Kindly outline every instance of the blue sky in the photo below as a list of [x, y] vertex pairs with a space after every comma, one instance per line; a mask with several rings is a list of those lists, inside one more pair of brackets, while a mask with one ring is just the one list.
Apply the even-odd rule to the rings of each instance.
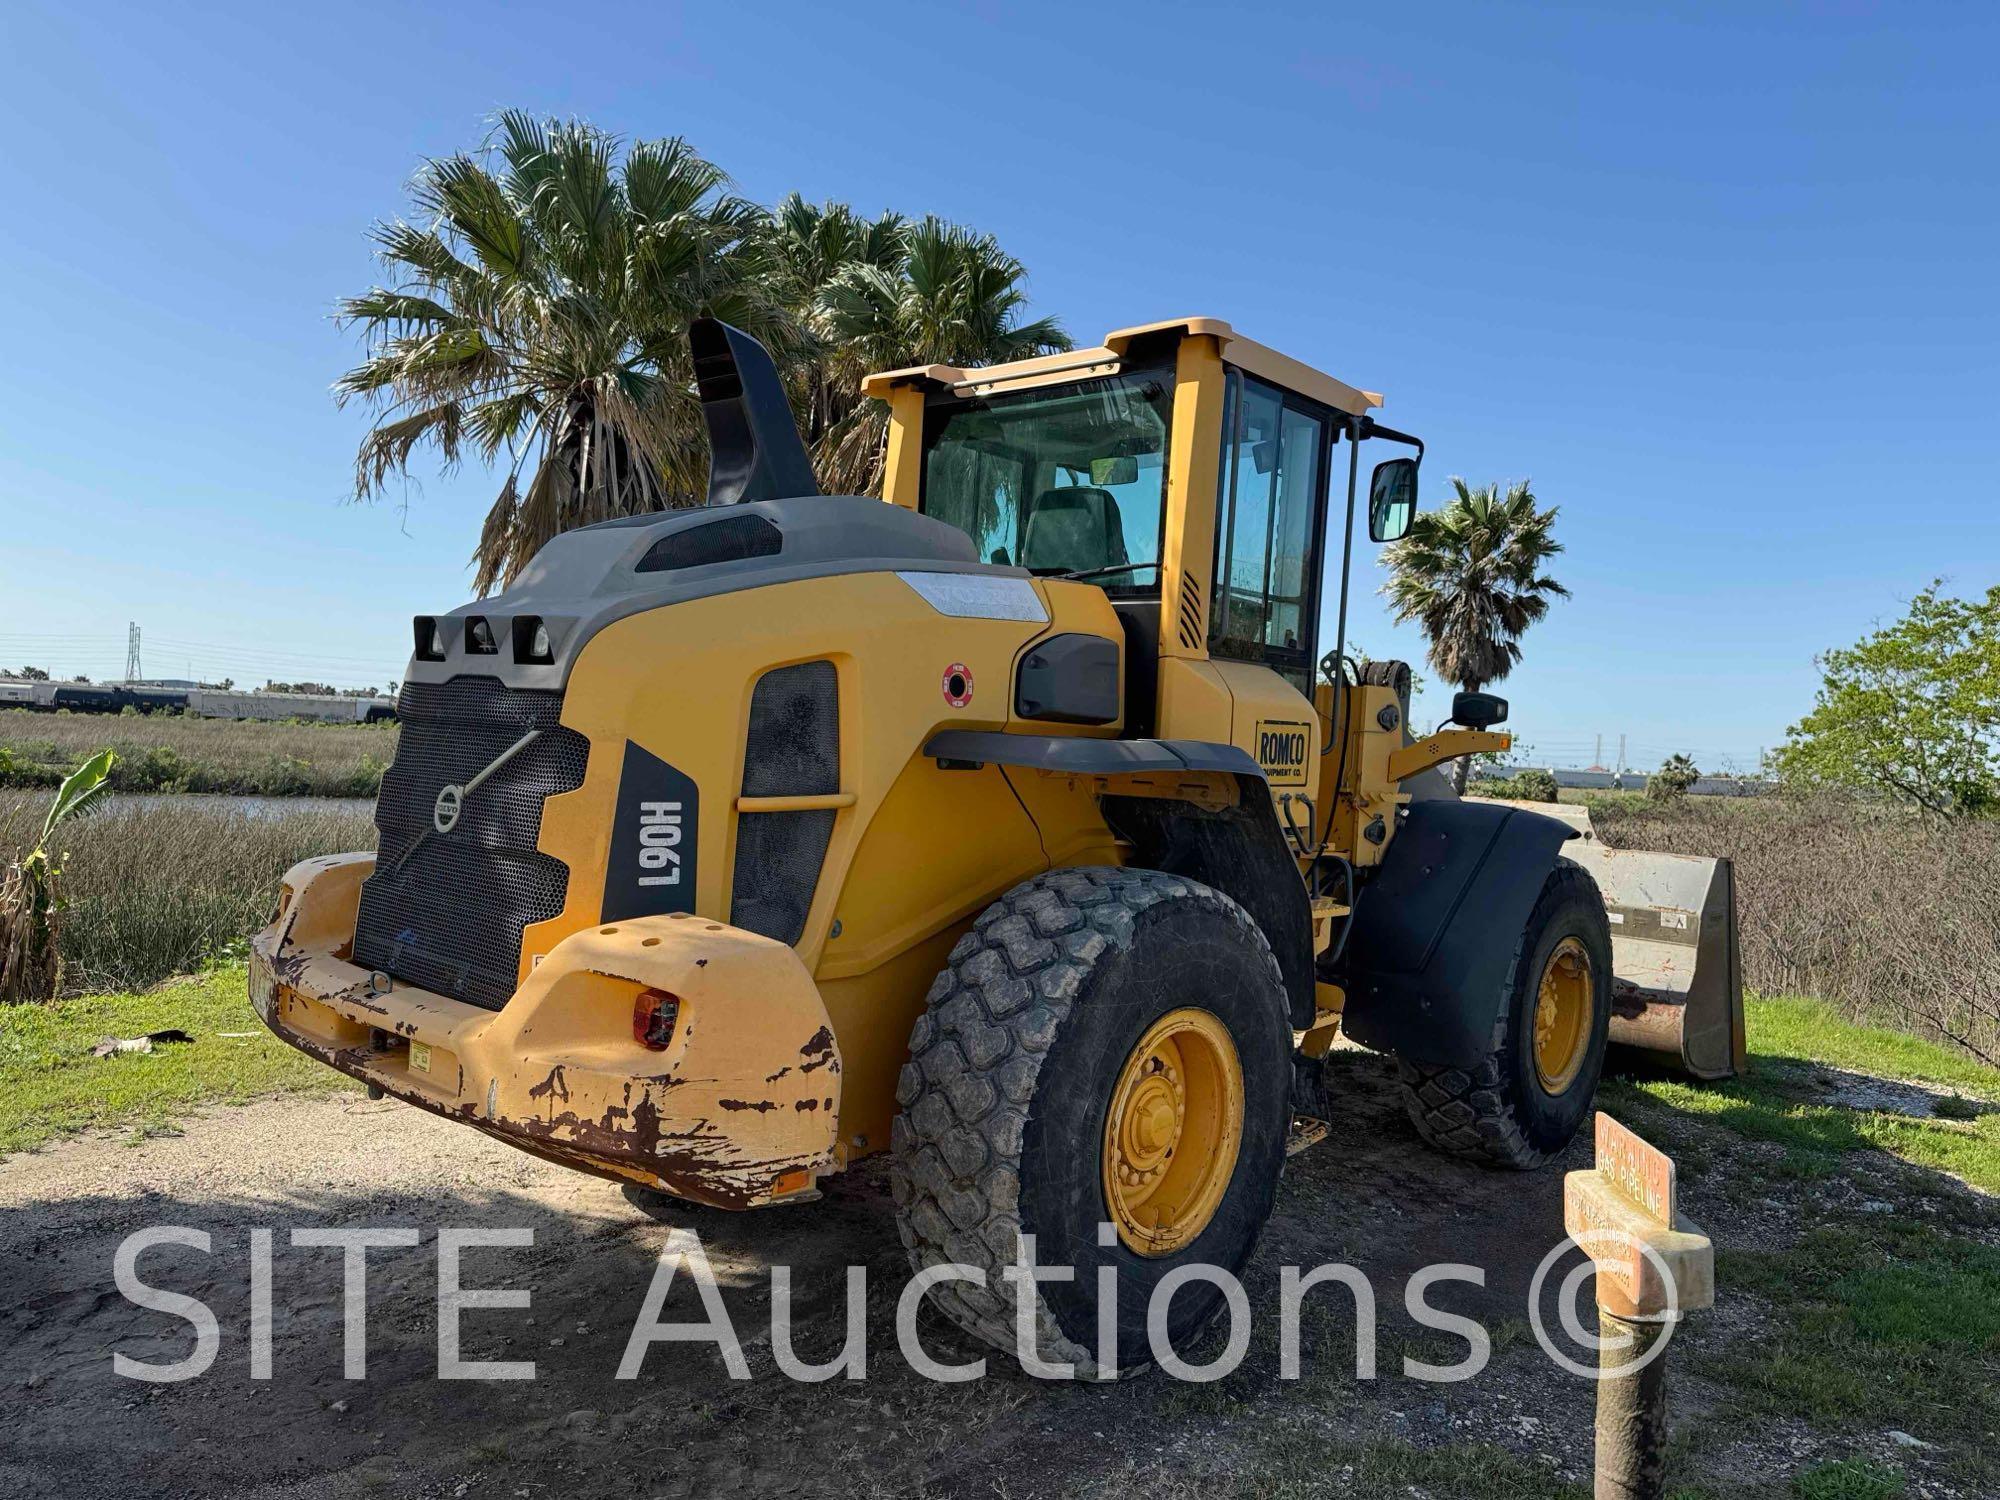
[[[1383, 418], [1428, 439], [1424, 501], [1439, 501], [1449, 476], [1523, 477], [1561, 510], [1562, 574], [1576, 595], [1526, 638], [1527, 661], [1504, 686], [1524, 737], [1566, 763], [1626, 734], [1635, 765], [1688, 749], [1706, 766], [1750, 760], [1811, 702], [1814, 651], [1852, 640], [1939, 573], [1965, 593], [2000, 579], [1997, 257], [2000, 11], [1987, 5], [1449, 6], [595, 6], [562, 20], [546, 6], [48, 6], [14, 0], [0, 48], [0, 278], [11, 288], [0, 340], [0, 659], [116, 674], [129, 619], [145, 628], [147, 672], [390, 680], [407, 654], [407, 617], [468, 596], [467, 558], [494, 481], [422, 468], [406, 507], [344, 503], [363, 417], [327, 395], [355, 347], [327, 318], [334, 301], [374, 280], [364, 230], [398, 211], [419, 159], [475, 145], [501, 107], [580, 115], [627, 135], [684, 134], [765, 202], [787, 191], [962, 219], [994, 232], [1031, 268], [1034, 302], [1080, 337], [1184, 312], [1210, 314], [1389, 399]], [[1385, 623], [1371, 548], [1363, 553], [1350, 632], [1374, 654], [1421, 657], [1421, 640]]]

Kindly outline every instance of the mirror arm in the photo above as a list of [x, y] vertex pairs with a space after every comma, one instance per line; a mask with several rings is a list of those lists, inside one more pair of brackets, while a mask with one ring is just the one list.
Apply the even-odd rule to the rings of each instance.
[[1417, 450], [1417, 457], [1420, 463], [1426, 447], [1421, 439], [1377, 423], [1373, 418], [1365, 415], [1352, 422], [1351, 427], [1358, 427], [1358, 437], [1362, 439], [1378, 437], [1413, 447]]

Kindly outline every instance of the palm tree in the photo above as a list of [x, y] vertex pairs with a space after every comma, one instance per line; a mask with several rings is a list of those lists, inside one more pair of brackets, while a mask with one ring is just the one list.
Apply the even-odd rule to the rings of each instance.
[[[1418, 514], [1405, 537], [1384, 549], [1381, 560], [1391, 573], [1383, 588], [1397, 623], [1417, 621], [1428, 635], [1428, 660], [1444, 680], [1470, 692], [1505, 678], [1521, 659], [1520, 636], [1545, 615], [1552, 597], [1569, 597], [1569, 590], [1541, 570], [1549, 558], [1565, 549], [1551, 535], [1558, 508], [1539, 509], [1527, 480], [1511, 484], [1503, 498], [1496, 484], [1474, 489], [1454, 476], [1455, 498], [1440, 510]], [[1464, 792], [1470, 763], [1461, 758], [1454, 769], [1456, 790]]]
[[859, 381], [868, 372], [828, 326], [820, 301], [837, 280], [852, 268], [874, 268], [893, 275], [905, 266], [907, 220], [891, 211], [869, 220], [842, 203], [811, 204], [794, 192], [781, 201], [763, 230], [771, 295], [795, 322], [800, 337], [797, 355], [786, 372], [792, 400], [808, 449], [817, 453], [827, 435], [862, 402]]
[[[868, 371], [923, 364], [982, 365], [1070, 349], [1071, 340], [1055, 318], [1026, 319], [1025, 268], [990, 236], [928, 215], [905, 229], [901, 264], [851, 263], [840, 269], [820, 296], [813, 320], [819, 335], [833, 346], [832, 364], [842, 379]], [[878, 401], [853, 404], [820, 435], [814, 458], [825, 489], [839, 493], [880, 493], [888, 410]]]
[[339, 320], [362, 331], [366, 358], [335, 384], [337, 399], [368, 402], [375, 418], [356, 455], [355, 496], [376, 497], [407, 472], [418, 448], [435, 447], [447, 473], [469, 456], [505, 474], [473, 556], [478, 593], [506, 584], [551, 537], [576, 525], [701, 502], [706, 489], [706, 437], [686, 342], [688, 322], [706, 312], [761, 338], [783, 373], [825, 490], [879, 494], [886, 409], [858, 394], [866, 371], [925, 362], [987, 363], [1070, 347], [1054, 320], [1022, 321], [1024, 269], [990, 237], [931, 218], [912, 225], [894, 213], [868, 219], [842, 204], [810, 205], [794, 193], [773, 214], [728, 193], [726, 175], [677, 138], [621, 145], [615, 137], [581, 122], [546, 123], [516, 111], [501, 116], [484, 151], [425, 163], [412, 190], [420, 222], [378, 224], [373, 237], [392, 282], [339, 304]]
[[432, 444], [449, 472], [469, 453], [506, 473], [473, 557], [479, 594], [505, 584], [557, 532], [598, 520], [700, 502], [705, 490], [706, 444], [684, 336], [690, 318], [709, 311], [790, 352], [798, 333], [770, 294], [762, 209], [728, 193], [726, 175], [679, 138], [635, 142], [621, 157], [617, 138], [580, 122], [546, 123], [514, 111], [502, 116], [485, 151], [426, 162], [412, 190], [422, 222], [378, 224], [373, 239], [393, 282], [341, 303], [338, 318], [363, 330], [366, 358], [335, 384], [338, 399], [368, 401], [376, 417], [356, 456], [356, 497], [376, 496], [407, 469], [417, 447]]

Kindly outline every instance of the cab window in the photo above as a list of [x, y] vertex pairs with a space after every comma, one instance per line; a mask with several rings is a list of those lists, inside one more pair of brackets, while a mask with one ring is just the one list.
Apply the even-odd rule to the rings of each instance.
[[1318, 548], [1325, 498], [1329, 426], [1323, 415], [1302, 400], [1233, 370], [1229, 378], [1219, 484], [1214, 602], [1211, 612], [1211, 652], [1218, 656], [1264, 662], [1309, 691], [1314, 645]]
[[1094, 573], [1111, 594], [1157, 593], [1172, 385], [1168, 372], [1141, 368], [1110, 377], [983, 398], [934, 397], [926, 412], [920, 510], [968, 533], [985, 562], [1023, 567], [1039, 575]]

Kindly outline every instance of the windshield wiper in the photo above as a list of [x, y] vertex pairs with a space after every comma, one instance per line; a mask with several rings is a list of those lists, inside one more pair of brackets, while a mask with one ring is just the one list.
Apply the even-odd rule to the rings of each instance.
[[1158, 569], [1161, 565], [1156, 562], [1128, 562], [1083, 570], [1045, 575], [1068, 581], [1077, 581], [1128, 572], [1149, 569]]

